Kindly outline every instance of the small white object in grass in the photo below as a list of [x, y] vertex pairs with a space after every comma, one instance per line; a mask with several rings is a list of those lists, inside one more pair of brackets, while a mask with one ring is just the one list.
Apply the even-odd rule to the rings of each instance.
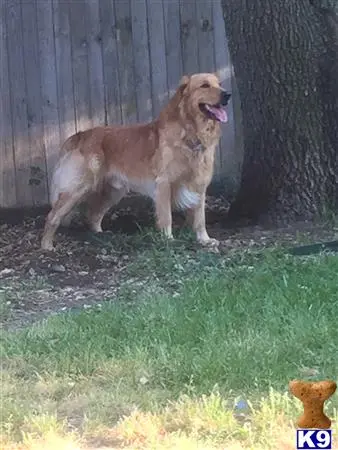
[[302, 285], [298, 285], [298, 286], [300, 289], [309, 291], [312, 290], [308, 288], [310, 287]]
[[61, 264], [56, 264], [52, 265], [51, 269], [55, 272], [61, 273], [66, 271], [66, 268]]
[[14, 272], [14, 269], [8, 268], [6, 268], [0, 271], [0, 276], [3, 275], [7, 275]]
[[71, 287], [69, 286], [64, 288], [64, 292], [68, 293], [66, 292], [72, 292], [74, 289]]
[[148, 383], [150, 381], [144, 376], [142, 376], [139, 381], [140, 381], [141, 384], [144, 385]]
[[303, 377], [314, 377], [320, 374], [319, 370], [316, 368], [311, 368], [304, 366], [299, 369], [299, 370], [302, 374]]
[[84, 309], [88, 309], [91, 308], [91, 305], [84, 304], [83, 307]]
[[286, 277], [283, 273], [283, 276], [282, 276], [285, 287], [288, 287], [288, 282]]

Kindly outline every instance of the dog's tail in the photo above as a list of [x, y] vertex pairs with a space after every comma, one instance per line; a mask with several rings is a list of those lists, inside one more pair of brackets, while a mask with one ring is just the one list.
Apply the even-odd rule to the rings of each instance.
[[85, 183], [90, 191], [98, 186], [102, 164], [99, 155], [94, 154], [88, 159], [82, 152], [82, 148], [85, 143], [86, 137], [86, 132], [78, 132], [67, 139], [62, 146], [59, 160], [54, 170], [51, 186], [51, 204], [55, 204], [61, 192], [67, 192], [71, 193]]
[[64, 153], [75, 150], [79, 147], [85, 136], [85, 132], [80, 131], [75, 134], [74, 134], [67, 139], [64, 143], [61, 148], [61, 153]]
[[79, 182], [81, 178], [83, 170], [83, 156], [79, 152], [75, 151], [68, 151], [62, 154], [54, 170], [52, 179], [51, 188], [51, 203], [53, 206], [58, 199], [60, 193], [65, 192], [71, 192], [75, 189]]

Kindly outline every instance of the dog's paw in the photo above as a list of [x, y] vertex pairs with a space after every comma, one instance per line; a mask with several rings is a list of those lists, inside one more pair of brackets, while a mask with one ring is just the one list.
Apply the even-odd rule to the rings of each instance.
[[49, 242], [42, 242], [40, 247], [42, 251], [51, 251], [49, 252], [55, 251], [55, 249], [53, 245], [53, 243]]
[[163, 237], [164, 241], [173, 242], [174, 240], [174, 239], [173, 235], [167, 235], [163, 233], [162, 234], [162, 239]]
[[164, 228], [159, 231], [161, 231], [161, 235], [166, 239], [168, 240], [172, 240], [174, 239], [171, 228], [167, 227], [169, 228]]
[[93, 233], [103, 233], [103, 229], [102, 229], [101, 225], [92, 225], [91, 224], [90, 229]]
[[217, 239], [212, 238], [208, 238], [208, 239], [199, 240], [198, 242], [203, 246], [208, 247], [218, 247], [220, 243]]
[[211, 238], [207, 239], [201, 240], [198, 241], [201, 246], [205, 249], [211, 252], [215, 253], [219, 253], [219, 248], [218, 248], [220, 243], [217, 239]]

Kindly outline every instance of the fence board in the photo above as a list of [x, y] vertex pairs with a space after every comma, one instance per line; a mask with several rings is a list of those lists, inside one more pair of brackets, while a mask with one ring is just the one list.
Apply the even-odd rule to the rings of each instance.
[[198, 42], [199, 70], [202, 72], [211, 72], [215, 71], [214, 36], [213, 29], [214, 31], [213, 16], [213, 2], [208, 2], [204, 3], [196, 1], [196, 14], [197, 30]]
[[43, 127], [41, 106], [42, 102], [41, 92], [40, 67], [37, 36], [36, 22], [37, 14], [35, 2], [22, 2], [22, 16], [24, 21], [23, 34], [24, 62], [25, 70], [27, 113], [29, 137], [29, 149], [31, 158], [30, 165], [30, 182], [33, 200], [33, 206], [38, 206], [46, 204], [48, 200], [47, 193], [47, 177], [46, 162], [43, 138], [44, 131]]
[[76, 131], [75, 108], [73, 85], [72, 60], [71, 47], [70, 24], [70, 18], [69, 3], [57, 0], [53, 0], [53, 14], [54, 24], [55, 46], [56, 73], [57, 77], [58, 108], [60, 129], [60, 143], [62, 144], [66, 139]]
[[[215, 55], [214, 27], [213, 6], [213, 2], [202, 3], [200, 2], [196, 2], [196, 11], [198, 43], [199, 69], [202, 72], [212, 72], [216, 70]], [[214, 178], [219, 179], [221, 175], [222, 169], [219, 163], [221, 159], [222, 149], [222, 139], [216, 151], [214, 169]]]
[[[227, 40], [225, 32], [221, 3], [219, 2], [212, 2], [213, 9], [214, 35], [215, 62], [221, 78], [223, 87], [228, 91], [232, 93], [232, 66], [230, 60], [229, 52], [226, 44]], [[236, 169], [233, 161], [238, 159], [240, 152], [236, 151], [235, 147], [235, 143], [233, 105], [233, 97], [229, 103], [228, 112], [229, 121], [228, 124], [222, 125], [222, 135], [220, 143], [221, 152], [217, 155], [218, 157], [217, 162], [219, 166], [219, 173], [222, 174], [229, 172], [228, 176], [233, 177], [238, 176], [235, 170], [227, 169], [232, 166]]]
[[6, 5], [3, 1], [0, 5], [0, 65], [1, 69], [0, 74], [0, 90], [1, 94], [0, 107], [0, 146], [1, 150], [0, 155], [0, 205], [7, 207], [11, 206], [17, 203], [16, 194], [15, 163], [13, 153], [12, 126], [12, 111], [10, 99], [10, 89], [8, 69], [8, 55], [7, 51], [8, 37], [6, 27]]
[[86, 9], [87, 15], [86, 19], [87, 27], [86, 25], [88, 44], [88, 59], [90, 95], [91, 113], [93, 126], [104, 125], [105, 121], [105, 102], [104, 91], [103, 68], [101, 38], [101, 30], [99, 5], [97, 1], [86, 0]]
[[10, 99], [12, 106], [13, 120], [12, 124], [13, 128], [13, 143], [15, 151], [16, 178], [17, 200], [17, 206], [22, 206], [33, 205], [31, 187], [29, 183], [30, 177], [30, 155], [28, 146], [29, 138], [27, 118], [27, 111], [25, 82], [25, 71], [24, 64], [21, 4], [20, 0], [8, 0], [6, 10], [7, 32], [9, 37], [8, 42], [10, 93]]
[[118, 70], [118, 60], [116, 34], [116, 22], [114, 6], [111, 0], [100, 0], [100, 7], [101, 33], [102, 45], [103, 69], [105, 96], [105, 122], [108, 124], [120, 123], [122, 120], [120, 102], [119, 75]]
[[180, 33], [180, 5], [179, 0], [175, 0], [167, 1], [163, 0], [165, 33], [167, 69], [167, 79], [170, 97], [174, 94], [180, 79], [183, 74], [183, 68], [181, 44]]
[[181, 20], [180, 31], [182, 51], [183, 69], [185, 74], [190, 74], [194, 73], [199, 72], [198, 53], [198, 43], [196, 9], [196, 2], [192, 2], [184, 0], [180, 0], [180, 16]]
[[70, 1], [70, 27], [71, 39], [72, 57], [73, 79], [73, 84], [75, 107], [76, 128], [78, 132], [92, 127], [90, 96], [90, 88], [88, 64], [88, 39], [86, 18], [88, 13], [85, 1]]
[[132, 29], [135, 78], [135, 85], [137, 104], [137, 110], [138, 120], [141, 122], [147, 122], [152, 118], [151, 83], [152, 75], [150, 71], [149, 48], [149, 42], [147, 24], [147, 15], [146, 0], [131, 0], [131, 7]]
[[41, 83], [41, 88], [42, 102], [41, 106], [43, 119], [44, 139], [44, 145], [46, 158], [48, 187], [50, 186], [52, 171], [57, 159], [59, 151], [60, 137], [59, 112], [57, 85], [55, 50], [55, 44], [53, 24], [53, 9], [52, 0], [46, 0], [42, 1], [37, 1], [37, 22]]
[[150, 49], [150, 58], [151, 76], [152, 84], [151, 89], [152, 95], [153, 114], [156, 118], [160, 111], [167, 102], [168, 98], [167, 68], [166, 59], [166, 47], [164, 25], [164, 18], [163, 1], [153, 0], [147, 0], [148, 22], [149, 43]]
[[132, 26], [130, 6], [130, 0], [115, 0], [116, 34], [117, 39], [118, 61], [120, 87], [122, 120], [124, 124], [137, 122], [137, 107], [135, 91], [134, 62], [133, 53], [132, 30]]

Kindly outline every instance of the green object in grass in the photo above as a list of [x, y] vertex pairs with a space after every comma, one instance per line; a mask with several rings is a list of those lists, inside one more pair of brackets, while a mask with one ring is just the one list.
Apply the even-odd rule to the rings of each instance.
[[325, 251], [337, 252], [338, 250], [338, 242], [337, 240], [335, 241], [331, 241], [320, 243], [313, 244], [302, 246], [295, 247], [291, 249], [290, 248], [290, 253], [298, 256], [316, 254]]

